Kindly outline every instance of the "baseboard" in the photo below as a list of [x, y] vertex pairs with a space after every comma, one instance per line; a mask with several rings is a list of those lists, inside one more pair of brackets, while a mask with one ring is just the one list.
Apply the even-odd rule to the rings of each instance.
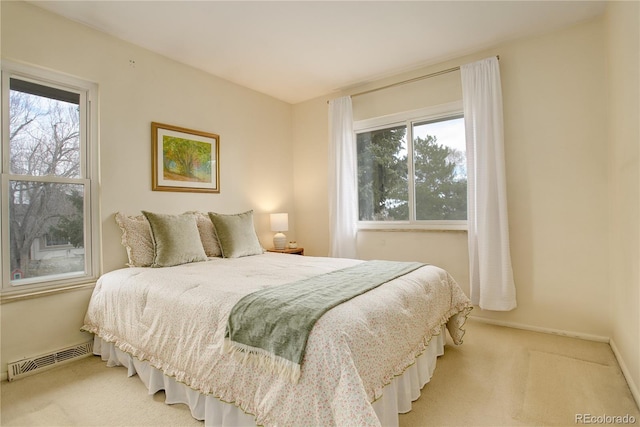
[[640, 408], [640, 390], [638, 386], [634, 381], [624, 361], [613, 339], [610, 340], [610, 345], [628, 385], [632, 395], [635, 400], [637, 406]]
[[592, 341], [610, 343], [610, 338], [608, 337], [595, 335], [549, 328], [545, 328], [512, 322], [492, 319], [470, 315], [469, 319], [480, 322], [500, 326], [508, 327], [512, 328], [544, 333], [582, 339]]
[[0, 375], [0, 381], [6, 381], [8, 378], [8, 372], [1, 372]]

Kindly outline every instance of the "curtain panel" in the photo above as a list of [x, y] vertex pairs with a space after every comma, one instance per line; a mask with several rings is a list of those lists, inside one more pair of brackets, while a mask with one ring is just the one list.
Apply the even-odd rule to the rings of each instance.
[[357, 252], [356, 244], [357, 234], [357, 175], [356, 148], [354, 138], [352, 105], [351, 98], [347, 96], [331, 100], [329, 104], [329, 171], [329, 236], [330, 240], [329, 257], [346, 258], [356, 258]]
[[468, 200], [468, 238], [470, 269], [470, 296], [473, 303], [483, 309], [501, 311], [513, 310], [516, 306], [516, 294], [510, 255], [507, 206], [504, 149], [503, 112], [500, 73], [498, 58], [493, 57], [461, 66], [463, 97], [463, 105], [467, 150]]

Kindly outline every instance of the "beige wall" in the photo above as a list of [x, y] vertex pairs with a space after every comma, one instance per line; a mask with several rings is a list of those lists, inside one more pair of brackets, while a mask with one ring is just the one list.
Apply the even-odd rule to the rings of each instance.
[[[114, 212], [136, 214], [142, 209], [176, 214], [188, 210], [232, 212], [254, 209], [259, 236], [264, 246], [270, 246], [272, 235], [268, 227], [268, 213], [275, 211], [293, 212], [293, 189], [291, 168], [293, 153], [291, 141], [292, 107], [288, 104], [220, 79], [49, 13], [24, 2], [1, 2], [2, 58], [40, 66], [98, 83], [100, 95], [100, 139], [102, 243], [104, 272], [124, 266], [126, 253], [120, 242], [120, 233], [114, 221]], [[91, 291], [84, 290], [0, 305], [1, 337], [0, 371], [6, 372], [6, 363], [85, 341], [89, 336], [79, 332]], [[154, 121], [220, 134], [221, 194], [200, 194], [151, 191], [150, 125]], [[292, 215], [290, 227], [296, 226]], [[129, 66], [132, 59], [136, 67]], [[292, 230], [288, 235], [295, 238]]]
[[[607, 283], [607, 145], [604, 29], [600, 19], [546, 35], [518, 40], [469, 56], [352, 89], [352, 93], [444, 69], [493, 55], [500, 55], [504, 103], [505, 137], [512, 260], [518, 293], [518, 309], [505, 313], [474, 310], [473, 315], [542, 329], [557, 330], [601, 337], [610, 336], [610, 325], [609, 298]], [[358, 233], [358, 257], [366, 258], [414, 259], [433, 263], [448, 269], [468, 292], [468, 262], [466, 234], [459, 232], [367, 232]], [[460, 73], [449, 74], [353, 98], [354, 118], [359, 119], [448, 102], [461, 99]], [[328, 139], [326, 122], [327, 96], [294, 106], [294, 163], [304, 166], [306, 175], [316, 177], [317, 182], [326, 178], [326, 148]], [[327, 229], [319, 226], [327, 223], [327, 197], [322, 193], [313, 198], [303, 182], [296, 182], [294, 189], [298, 216], [297, 234], [311, 254], [326, 255], [328, 244]], [[299, 194], [303, 194], [308, 205], [304, 206]]]
[[609, 96], [608, 103], [609, 125], [610, 215], [610, 286], [609, 291], [612, 296], [612, 345], [620, 354], [628, 378], [632, 378], [630, 385], [640, 405], [640, 273], [640, 158], [640, 4], [636, 2], [613, 2], [609, 4], [605, 22], [607, 31]]
[[518, 295], [518, 309], [508, 313], [476, 312], [478, 316], [535, 326], [607, 337], [610, 330], [610, 314], [606, 302], [609, 298], [607, 286], [607, 206], [607, 141], [605, 69], [602, 20], [598, 20], [552, 34], [523, 40], [500, 48], [503, 83], [505, 118], [505, 134], [512, 260]]

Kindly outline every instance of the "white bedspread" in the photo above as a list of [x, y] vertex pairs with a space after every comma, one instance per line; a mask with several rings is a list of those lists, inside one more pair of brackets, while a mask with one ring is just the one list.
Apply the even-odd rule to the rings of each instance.
[[209, 261], [166, 268], [128, 268], [107, 273], [99, 279], [90, 303], [83, 328], [138, 358], [147, 361], [166, 374], [202, 393], [211, 394], [225, 402], [231, 402], [255, 416], [257, 425], [299, 425], [318, 426], [343, 425], [380, 426], [379, 421], [370, 403], [379, 397], [384, 386], [407, 369], [424, 350], [431, 337], [440, 333], [442, 325], [446, 323], [454, 342], [460, 343], [463, 333], [461, 327], [471, 306], [470, 302], [447, 272], [437, 267], [426, 266], [368, 292], [330, 310], [316, 324], [310, 335], [300, 381], [296, 384], [263, 374], [259, 369], [240, 365], [230, 356], [222, 352], [226, 321], [232, 307], [242, 296], [264, 287], [282, 284], [353, 265], [363, 261], [299, 256], [267, 253], [262, 255], [233, 259], [214, 258]]

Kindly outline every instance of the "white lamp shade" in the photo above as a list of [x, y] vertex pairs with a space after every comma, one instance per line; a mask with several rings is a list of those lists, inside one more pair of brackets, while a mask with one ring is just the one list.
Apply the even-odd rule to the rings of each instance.
[[273, 214], [270, 214], [271, 231], [277, 232], [288, 231], [288, 213], [277, 213]]

